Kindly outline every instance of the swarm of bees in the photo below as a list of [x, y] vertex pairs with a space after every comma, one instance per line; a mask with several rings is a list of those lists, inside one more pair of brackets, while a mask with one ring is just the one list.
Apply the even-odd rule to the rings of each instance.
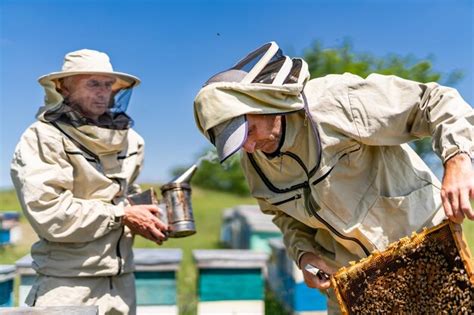
[[337, 272], [332, 279], [335, 290], [344, 313], [355, 314], [398, 314], [402, 313], [417, 314], [474, 314], [474, 275], [472, 275], [472, 264], [469, 251], [459, 251], [454, 235], [451, 231], [449, 224], [444, 222], [442, 226], [414, 235], [410, 238], [405, 238], [392, 245], [385, 251], [381, 253], [376, 253], [358, 263]]

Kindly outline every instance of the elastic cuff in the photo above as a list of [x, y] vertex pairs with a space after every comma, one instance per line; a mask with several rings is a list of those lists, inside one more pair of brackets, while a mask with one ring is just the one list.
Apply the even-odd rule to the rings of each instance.
[[112, 212], [111, 219], [109, 224], [109, 228], [112, 229], [116, 229], [122, 226], [123, 217], [125, 213], [124, 211], [124, 207], [120, 205], [115, 205], [117, 206], [112, 206]]
[[459, 150], [457, 151], [456, 151], [447, 156], [443, 162], [443, 165], [449, 160], [455, 156], [459, 155], [460, 154], [465, 154], [471, 159], [471, 163], [474, 159], [474, 155], [467, 151]]
[[296, 262], [297, 266], [300, 270], [302, 269], [301, 266], [301, 259], [304, 254], [309, 253], [307, 252], [300, 252], [298, 255], [297, 261]]
[[450, 159], [455, 156], [462, 153], [466, 154], [471, 158], [471, 162], [474, 158], [474, 150], [471, 148], [464, 146], [459, 145], [455, 145], [455, 146], [445, 151], [444, 154], [443, 165]]
[[316, 255], [317, 255], [315, 251], [302, 250], [298, 250], [297, 254], [296, 261], [295, 261], [298, 268], [302, 270], [300, 262], [303, 255], [307, 253], [312, 253]]

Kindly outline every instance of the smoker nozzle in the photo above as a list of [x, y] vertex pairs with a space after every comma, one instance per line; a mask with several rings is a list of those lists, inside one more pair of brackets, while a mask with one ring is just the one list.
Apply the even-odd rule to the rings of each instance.
[[195, 164], [194, 164], [189, 168], [182, 174], [170, 182], [171, 183], [189, 183], [192, 177], [197, 169], [197, 165]]

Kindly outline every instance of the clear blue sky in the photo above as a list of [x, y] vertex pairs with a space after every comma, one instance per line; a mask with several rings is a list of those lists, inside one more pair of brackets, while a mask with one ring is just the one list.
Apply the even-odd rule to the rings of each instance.
[[37, 0], [21, 1], [1, 0], [0, 5], [0, 52], [1, 56], [0, 87], [0, 188], [10, 187], [9, 163], [16, 144], [23, 131], [35, 120], [34, 116], [43, 99], [43, 92], [36, 80], [40, 75], [59, 70], [65, 53], [82, 48], [97, 49], [108, 53], [116, 70], [130, 73], [142, 78], [142, 85], [135, 90], [128, 112], [135, 120], [135, 128], [146, 140], [146, 164], [139, 181], [144, 182], [164, 181], [170, 179], [170, 171], [174, 166], [191, 164], [197, 156], [208, 144], [195, 127], [192, 109], [193, 99], [203, 82], [213, 74], [230, 66], [249, 51], [266, 42], [274, 40], [289, 54], [301, 56], [314, 40], [320, 40], [325, 47], [338, 46], [344, 38], [351, 38], [356, 52], [366, 52], [382, 57], [390, 53], [403, 55], [412, 54], [419, 58], [434, 56], [434, 69], [443, 73], [458, 69], [464, 70], [465, 78], [456, 87], [472, 106], [474, 65], [473, 58], [473, 0], [418, 0], [378, 1], [374, 0], [252, 1], [181, 1], [177, 0], [163, 1], [50, 1]]

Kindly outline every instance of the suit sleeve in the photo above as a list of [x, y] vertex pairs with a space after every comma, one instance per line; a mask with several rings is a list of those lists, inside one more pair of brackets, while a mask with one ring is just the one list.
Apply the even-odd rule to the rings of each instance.
[[365, 79], [354, 76], [350, 79], [348, 96], [352, 118], [355, 124], [357, 136], [362, 143], [370, 145], [395, 145], [422, 138], [431, 136], [433, 149], [440, 157], [443, 163], [453, 156], [460, 152], [467, 153], [472, 159], [474, 155], [474, 110], [466, 103], [455, 89], [443, 86], [436, 83], [423, 83], [402, 79], [398, 77], [373, 74]]
[[307, 252], [311, 252], [316, 254], [320, 254], [317, 249], [315, 242], [315, 236], [317, 229], [312, 228], [304, 224], [283, 212], [263, 199], [257, 198], [261, 211], [266, 214], [273, 215], [273, 222], [281, 231], [283, 235], [283, 241], [289, 255], [296, 263], [299, 267], [299, 262], [302, 255]]

